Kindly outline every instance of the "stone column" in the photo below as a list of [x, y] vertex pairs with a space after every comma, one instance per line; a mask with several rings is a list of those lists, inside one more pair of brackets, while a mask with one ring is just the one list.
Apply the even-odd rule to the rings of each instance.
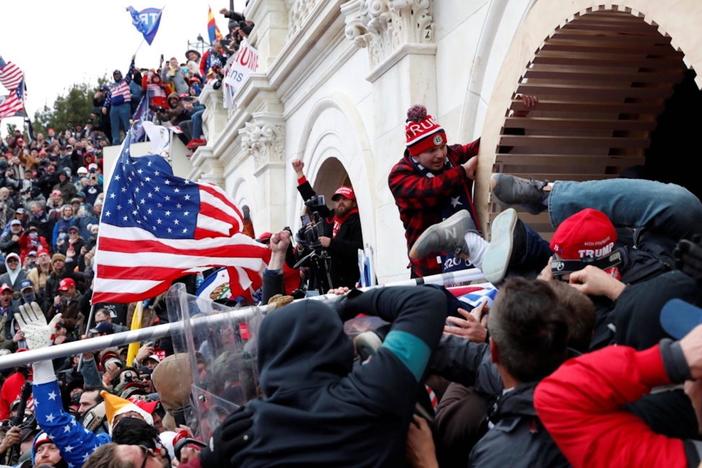
[[214, 154], [211, 146], [200, 146], [192, 157], [191, 162], [192, 168], [188, 178], [208, 183], [224, 188], [223, 168], [219, 159]]
[[203, 130], [205, 138], [208, 142], [208, 146], [212, 146], [222, 133], [227, 125], [228, 115], [227, 111], [223, 106], [223, 94], [221, 88], [216, 90], [212, 88], [212, 84], [208, 84], [203, 90], [198, 100], [207, 107], [203, 115]]
[[257, 207], [265, 207], [265, 211], [256, 214], [258, 228], [269, 231], [280, 230], [285, 226], [285, 179], [284, 152], [285, 124], [281, 114], [268, 112], [258, 112], [253, 114], [252, 118], [239, 132], [241, 136], [241, 147], [248, 155], [254, 159], [254, 175], [258, 181], [255, 193]]
[[[397, 239], [404, 239], [404, 232], [394, 200], [387, 185], [387, 176], [391, 166], [399, 159], [405, 144], [404, 133], [405, 112], [412, 104], [424, 104], [432, 115], [440, 114], [437, 101], [436, 50], [431, 0], [350, 0], [340, 7], [345, 19], [345, 36], [358, 47], [367, 49], [370, 71], [366, 79], [373, 84], [374, 113], [377, 117], [372, 137], [374, 153], [380, 157], [372, 186], [380, 187], [376, 200], [375, 212], [377, 239], [376, 250], [377, 258], [394, 259], [406, 258], [406, 246]], [[381, 277], [397, 275], [397, 269], [381, 262], [376, 265], [377, 274]]]
[[246, 12], [247, 18], [256, 24], [249, 39], [252, 44], [259, 51], [259, 73], [266, 72], [275, 60], [286, 41], [288, 34], [288, 1], [284, 0], [252, 0], [247, 7]]

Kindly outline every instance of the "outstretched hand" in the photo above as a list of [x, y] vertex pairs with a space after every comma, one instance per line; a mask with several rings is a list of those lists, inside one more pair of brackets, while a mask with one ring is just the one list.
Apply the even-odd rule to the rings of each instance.
[[23, 333], [29, 349], [39, 349], [48, 346], [52, 344], [52, 336], [56, 330], [56, 325], [61, 319], [61, 314], [56, 314], [48, 324], [45, 316], [41, 308], [35, 301], [30, 304], [24, 304], [19, 306], [19, 312], [14, 314], [15, 319]]
[[487, 338], [487, 318], [486, 313], [488, 309], [486, 299], [481, 304], [469, 312], [459, 307], [457, 311], [463, 318], [451, 316], [447, 317], [447, 323], [444, 327], [444, 334], [452, 335], [460, 337], [472, 342], [479, 343], [484, 343]]

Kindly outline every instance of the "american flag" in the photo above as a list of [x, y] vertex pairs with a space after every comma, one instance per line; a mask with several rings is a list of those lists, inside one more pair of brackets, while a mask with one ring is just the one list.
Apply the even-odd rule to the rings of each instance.
[[25, 115], [24, 110], [25, 86], [22, 71], [14, 64], [10, 62], [5, 62], [0, 56], [0, 82], [10, 93], [6, 96], [0, 96], [0, 118], [12, 117], [19, 115]]
[[169, 288], [173, 280], [187, 274], [215, 267], [228, 267], [231, 291], [243, 294], [260, 286], [262, 273], [270, 254], [267, 248], [241, 233], [243, 218], [239, 210], [218, 187], [174, 176], [170, 165], [163, 157], [154, 155], [130, 157], [129, 144], [135, 137], [133, 129], [124, 143], [106, 194], [98, 234], [93, 302], [132, 302], [154, 297]]
[[8, 91], [12, 91], [18, 88], [23, 79], [23, 73], [18, 66], [11, 62], [5, 62], [0, 55], [0, 82]]
[[457, 299], [471, 309], [479, 306], [483, 299], [486, 299], [488, 307], [491, 307], [497, 295], [498, 291], [491, 283], [481, 283], [465, 286], [451, 287], [447, 288]]
[[9, 95], [7, 96], [0, 97], [0, 118], [4, 118], [16, 116], [22, 116], [26, 115], [24, 109], [24, 83], [22, 82], [18, 88], [11, 91]]

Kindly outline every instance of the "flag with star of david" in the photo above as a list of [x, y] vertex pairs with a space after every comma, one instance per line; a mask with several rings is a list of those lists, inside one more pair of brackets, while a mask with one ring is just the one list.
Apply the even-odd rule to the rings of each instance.
[[222, 189], [209, 184], [191, 181], [174, 175], [171, 166], [162, 156], [154, 155], [132, 157], [129, 150], [130, 142], [137, 139], [135, 130], [131, 130], [124, 143], [106, 193], [98, 235], [93, 303], [102, 302], [128, 303], [154, 297], [169, 288], [173, 281], [187, 274], [219, 267], [227, 267], [232, 293], [245, 294], [260, 287], [262, 272], [270, 255], [268, 248], [241, 233], [243, 222], [243, 215]]

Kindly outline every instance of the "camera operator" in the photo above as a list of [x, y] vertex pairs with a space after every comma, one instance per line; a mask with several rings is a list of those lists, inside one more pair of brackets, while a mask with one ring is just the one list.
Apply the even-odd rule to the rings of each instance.
[[[360, 218], [353, 189], [342, 186], [335, 193], [332, 198], [335, 203], [333, 211], [321, 204], [317, 206], [317, 212], [332, 226], [331, 235], [319, 235], [318, 239], [321, 246], [331, 257], [331, 282], [333, 288], [344, 287], [354, 287], [359, 279], [358, 260], [358, 249], [363, 249], [363, 242]], [[302, 161], [296, 159], [292, 161], [292, 166], [297, 175], [299, 192], [309, 208], [309, 201], [314, 201], [317, 195], [303, 173], [304, 165]]]

